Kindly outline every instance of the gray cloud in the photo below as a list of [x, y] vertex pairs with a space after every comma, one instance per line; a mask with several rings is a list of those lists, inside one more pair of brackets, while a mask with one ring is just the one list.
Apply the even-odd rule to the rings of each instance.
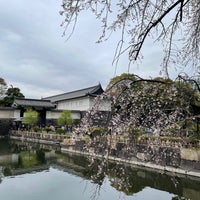
[[[114, 35], [110, 40], [102, 44], [96, 44], [100, 31], [99, 25], [96, 20], [86, 13], [80, 18], [75, 31], [70, 40], [65, 43], [65, 38], [61, 37], [63, 30], [60, 26], [63, 19], [59, 14], [61, 1], [47, 0], [21, 0], [10, 2], [0, 0], [1, 11], [0, 16], [0, 77], [4, 78], [6, 82], [20, 88], [26, 97], [37, 98], [60, 93], [94, 85], [100, 82], [105, 87], [114, 74], [115, 68], [112, 64], [118, 34]], [[145, 56], [145, 62], [139, 65], [139, 67], [135, 65], [131, 68], [131, 72], [145, 76], [157, 76], [159, 73], [159, 67], [160, 59], [154, 55], [163, 54], [156, 48], [151, 50], [148, 46], [144, 48]], [[127, 71], [128, 61], [126, 56], [123, 56], [119, 63], [117, 70], [117, 74]]]

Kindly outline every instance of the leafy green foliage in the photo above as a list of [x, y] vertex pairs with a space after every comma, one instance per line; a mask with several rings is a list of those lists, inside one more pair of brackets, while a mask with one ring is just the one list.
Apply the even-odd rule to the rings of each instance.
[[73, 121], [71, 111], [67, 110], [64, 110], [59, 117], [57, 121], [58, 125], [64, 125], [65, 126], [74, 124], [73, 123]]
[[20, 89], [12, 86], [11, 87], [6, 90], [8, 91], [4, 91], [4, 98], [0, 101], [0, 105], [1, 105], [5, 107], [11, 107], [13, 103], [15, 98], [24, 98], [24, 96], [20, 91]]
[[38, 112], [30, 109], [28, 110], [24, 113], [23, 121], [22, 119], [23, 123], [30, 125], [31, 127], [37, 123], [39, 118], [39, 116]]
[[44, 129], [47, 133], [51, 131], [52, 130], [51, 127], [45, 127]]
[[145, 131], [141, 129], [137, 128], [132, 128], [134, 129], [130, 129], [129, 134], [130, 139], [136, 142], [137, 142], [139, 137], [143, 134], [144, 134]]
[[131, 74], [124, 73], [120, 75], [112, 78], [106, 88], [107, 89], [108, 89], [117, 83], [121, 81], [132, 80], [133, 81], [137, 80], [136, 76], [132, 74]]
[[12, 87], [8, 88], [8, 89], [5, 94], [6, 94], [5, 98], [4, 99], [4, 106], [6, 106], [11, 107], [14, 101], [14, 98], [24, 98], [24, 95], [21, 93], [19, 88], [13, 87]]
[[40, 130], [39, 126], [34, 126], [33, 128], [34, 132], [36, 132], [40, 131]]
[[61, 128], [57, 128], [56, 131], [57, 134], [64, 134], [65, 131]]
[[90, 136], [93, 138], [100, 136], [106, 135], [105, 134], [109, 131], [105, 128], [101, 127], [91, 127], [90, 129], [89, 127]]

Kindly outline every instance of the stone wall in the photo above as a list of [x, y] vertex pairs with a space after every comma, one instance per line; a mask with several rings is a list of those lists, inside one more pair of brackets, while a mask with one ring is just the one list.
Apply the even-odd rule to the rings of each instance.
[[152, 146], [141, 144], [133, 144], [132, 146], [128, 146], [123, 143], [117, 143], [115, 148], [110, 148], [107, 143], [101, 142], [97, 142], [89, 143], [82, 141], [76, 141], [74, 145], [67, 145], [63, 148], [69, 148], [75, 151], [78, 151], [84, 153], [94, 153], [99, 155], [106, 154], [108, 151], [110, 157], [130, 161], [136, 161], [146, 163], [152, 163], [157, 165], [185, 169], [187, 170], [190, 169], [200, 170], [200, 150], [194, 149], [180, 148], [170, 147]]
[[162, 169], [166, 167], [171, 167], [179, 169], [184, 169], [185, 171], [194, 170], [200, 170], [200, 149], [189, 148], [164, 146], [141, 144], [129, 143], [129, 145], [123, 142], [117, 142], [113, 145], [111, 140], [109, 142], [101, 138], [101, 141], [81, 140], [77, 138], [75, 139], [74, 137], [70, 138], [65, 135], [50, 134], [26, 132], [15, 131], [14, 134], [15, 136], [23, 139], [28, 138], [36, 140], [39, 142], [50, 141], [54, 142], [58, 142], [64, 150], [82, 153], [86, 153], [91, 155], [95, 154], [99, 156], [105, 155], [109, 156], [113, 159], [126, 161], [129, 162], [143, 163], [148, 165], [149, 163], [158, 166], [162, 166]]

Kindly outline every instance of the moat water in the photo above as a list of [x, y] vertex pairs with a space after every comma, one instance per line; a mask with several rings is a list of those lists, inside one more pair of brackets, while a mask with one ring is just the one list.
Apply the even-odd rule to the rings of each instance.
[[152, 171], [142, 168], [114, 163], [106, 163], [106, 165], [102, 165], [102, 161], [78, 155], [70, 154], [61, 154], [58, 146], [50, 146], [3, 139], [5, 140], [0, 140], [0, 199], [5, 200], [42, 200], [46, 199], [51, 200], [64, 200], [68, 199], [73, 200], [116, 200], [120, 199], [127, 200], [200, 200], [200, 180], [188, 177], [180, 177], [163, 173]]

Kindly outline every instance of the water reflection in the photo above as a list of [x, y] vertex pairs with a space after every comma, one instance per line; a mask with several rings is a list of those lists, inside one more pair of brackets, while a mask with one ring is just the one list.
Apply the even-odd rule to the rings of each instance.
[[200, 180], [186, 177], [180, 177], [159, 173], [141, 168], [137, 168], [129, 165], [119, 164], [102, 160], [85, 157], [80, 155], [68, 154], [61, 154], [58, 146], [43, 146], [33, 143], [25, 143], [20, 141], [4, 140], [0, 140], [0, 182], [7, 176], [15, 176], [20, 174], [24, 174], [48, 170], [53, 166], [55, 168], [86, 180], [95, 185], [97, 190], [94, 194], [96, 196], [98, 189], [100, 189], [109, 183], [109, 187], [110, 187], [119, 192], [121, 192], [127, 197], [131, 196], [136, 198], [135, 195], [144, 194], [150, 190], [155, 192], [156, 195], [163, 191], [173, 196], [167, 199], [178, 200], [198, 200], [200, 195]]
[[97, 176], [99, 164], [103, 161], [101, 160], [97, 160], [91, 165], [88, 158], [76, 155], [66, 154], [64, 158], [65, 162], [73, 164], [73, 166], [78, 166], [79, 169], [82, 169], [82, 174], [85, 178], [92, 179], [94, 183], [99, 183], [97, 184], [102, 185], [105, 179], [108, 178], [111, 186], [117, 190], [122, 192], [129, 196], [131, 196], [140, 192], [147, 188], [153, 188], [160, 191], [164, 191], [169, 193], [174, 194], [173, 200], [182, 200], [186, 199], [197, 200], [199, 199], [200, 193], [199, 189], [200, 187], [200, 180], [190, 179], [186, 177], [182, 177], [172, 176], [166, 174], [158, 173], [154, 171], [147, 171], [146, 169], [131, 167], [133, 166], [113, 163], [111, 162], [104, 166], [103, 173]]

